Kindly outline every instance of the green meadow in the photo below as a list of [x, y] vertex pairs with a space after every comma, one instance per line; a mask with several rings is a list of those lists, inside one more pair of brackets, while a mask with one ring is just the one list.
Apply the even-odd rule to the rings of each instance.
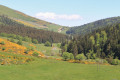
[[60, 61], [48, 59], [40, 59], [42, 58], [38, 59], [36, 57], [34, 62], [33, 60], [31, 63], [19, 65], [0, 65], [0, 80], [120, 80], [120, 66], [102, 65], [101, 64], [98, 68], [97, 65], [98, 64], [85, 64], [71, 63], [63, 61]]

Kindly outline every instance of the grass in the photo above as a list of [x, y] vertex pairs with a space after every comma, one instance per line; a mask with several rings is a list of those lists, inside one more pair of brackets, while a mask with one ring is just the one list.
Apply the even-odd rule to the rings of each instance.
[[71, 63], [60, 61], [53, 60], [47, 59], [36, 59], [38, 60], [34, 61], [29, 64], [18, 65], [4, 66], [0, 66], [0, 76], [1, 74], [0, 79], [3, 80], [23, 80], [21, 79], [26, 80], [97, 80], [95, 79], [100, 80], [119, 80], [120, 78], [120, 69], [119, 71], [120, 66], [108, 66], [102, 65], [101, 64], [100, 69], [101, 70], [97, 71], [97, 66], [96, 64], [92, 65], [94, 64], [83, 64]]
[[[50, 31], [58, 32], [58, 29], [62, 27], [62, 28], [66, 28], [63, 26], [62, 26], [51, 23], [41, 20], [38, 19], [27, 15], [23, 13], [9, 8], [5, 6], [0, 5], [0, 15], [5, 15], [14, 20], [17, 20], [18, 22], [26, 25], [27, 23], [27, 26], [34, 27], [38, 29], [45, 29], [46, 31], [46, 29]], [[65, 34], [66, 29], [62, 31], [63, 32], [60, 32]], [[46, 27], [48, 28], [45, 28]]]
[[[36, 50], [41, 52], [47, 56], [58, 58], [62, 58], [58, 55], [62, 54], [58, 51], [62, 50], [57, 46], [58, 44], [59, 43], [54, 43], [53, 46], [55, 47], [48, 47], [43, 45], [45, 44], [31, 44], [33, 45], [37, 48], [35, 48]], [[24, 43], [23, 42], [24, 46], [29, 47], [29, 43], [25, 42]], [[54, 50], [54, 48], [55, 48], [55, 49]]]
[[[48, 47], [43, 45], [45, 44], [35, 44], [23, 41], [23, 46], [28, 47], [30, 47], [30, 45], [33, 45], [34, 49], [41, 52], [45, 55], [50, 57], [57, 58], [62, 58], [58, 55], [61, 55], [61, 51], [60, 53], [61, 49], [57, 46], [61, 44], [59, 43], [53, 43], [53, 46], [55, 47]], [[0, 38], [6, 39], [10, 39], [12, 38], [2, 37], [0, 35]], [[18, 42], [18, 40], [16, 39], [13, 40], [16, 42]], [[54, 50], [54, 48], [55, 48], [55, 49]], [[51, 56], [51, 55], [52, 55], [53, 56]]]

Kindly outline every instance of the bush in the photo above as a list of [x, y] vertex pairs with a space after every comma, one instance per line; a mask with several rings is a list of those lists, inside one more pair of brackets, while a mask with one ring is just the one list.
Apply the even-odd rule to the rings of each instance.
[[33, 39], [32, 42], [33, 43], [38, 44], [38, 40], [37, 39]]
[[22, 40], [19, 40], [17, 43], [17, 44], [22, 45]]
[[32, 54], [32, 55], [36, 57], [38, 57], [39, 53], [35, 52]]
[[9, 40], [14, 43], [16, 41], [12, 38]]
[[27, 37], [23, 37], [23, 41], [30, 42], [32, 42], [32, 39], [26, 36]]
[[3, 52], [6, 48], [7, 47], [2, 47]]
[[0, 44], [5, 45], [5, 42], [3, 41], [1, 41]]
[[16, 35], [16, 39], [21, 40], [23, 40], [23, 37], [19, 35]]
[[108, 61], [104, 59], [103, 58], [103, 63], [108, 63]]
[[119, 65], [119, 59], [113, 59], [112, 63], [110, 64], [115, 65]]
[[51, 46], [51, 44], [48, 40], [46, 43], [45, 41], [45, 46]]
[[76, 57], [76, 59], [80, 61], [81, 60], [85, 60], [86, 58], [84, 54], [82, 53], [83, 54], [78, 54]]
[[68, 52], [64, 52], [62, 56], [65, 61], [70, 59], [70, 56]]
[[71, 53], [69, 53], [69, 58], [70, 60], [74, 59], [74, 55]]

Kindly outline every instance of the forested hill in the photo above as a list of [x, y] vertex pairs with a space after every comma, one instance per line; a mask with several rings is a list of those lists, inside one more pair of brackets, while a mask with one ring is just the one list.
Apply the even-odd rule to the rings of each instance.
[[111, 18], [103, 19], [90, 23], [80, 26], [70, 28], [66, 33], [69, 34], [84, 34], [89, 33], [99, 28], [101, 28], [112, 25], [118, 23], [120, 23], [120, 17], [113, 17]]
[[58, 30], [61, 29], [61, 32], [58, 33], [64, 33], [62, 32], [66, 33], [65, 32], [67, 28], [67, 27], [62, 26], [52, 23], [41, 20], [30, 16], [23, 13], [19, 11], [15, 10], [12, 9], [2, 5], [0, 5], [0, 15], [4, 15], [7, 16], [13, 20], [14, 20], [20, 23], [30, 27], [34, 27], [34, 28], [47, 30], [56, 32], [60, 31]]
[[13, 34], [24, 36], [31, 37], [32, 39], [36, 39], [41, 43], [43, 43], [47, 41], [54, 42], [61, 42], [67, 39], [69, 37], [67, 36], [66, 35], [55, 32], [54, 32], [43, 30], [38, 29], [29, 27], [19, 23], [13, 20], [8, 18], [9, 17], [4, 16], [0, 16], [0, 33], [4, 33]]
[[[76, 56], [78, 54], [82, 54], [82, 53], [86, 56], [87, 56], [88, 59], [94, 59], [99, 58], [108, 59], [109, 62], [112, 61], [113, 58], [119, 58], [120, 60], [120, 23], [118, 24], [109, 26], [105, 28], [95, 30], [95, 31], [90, 34], [88, 34], [84, 36], [80, 36], [74, 39], [68, 43], [69, 42], [62, 43], [63, 49], [65, 51], [67, 51], [74, 54]], [[66, 47], [67, 44], [67, 48], [63, 48], [65, 47]]]

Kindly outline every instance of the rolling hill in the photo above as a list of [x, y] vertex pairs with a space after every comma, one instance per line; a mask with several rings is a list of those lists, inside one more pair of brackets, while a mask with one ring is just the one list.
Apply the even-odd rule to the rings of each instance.
[[8, 17], [4, 16], [0, 16], [0, 33], [5, 33], [19, 35], [25, 37], [25, 36], [29, 37], [33, 39], [37, 39], [39, 43], [43, 43], [47, 41], [52, 42], [56, 42], [54, 43], [61, 42], [67, 39], [69, 37], [67, 35], [51, 31], [41, 30], [43, 29], [37, 29], [32, 27], [26, 26], [17, 22], [13, 20]]
[[[65, 33], [65, 32], [68, 28], [64, 26], [62, 26], [48, 22], [35, 18], [25, 14], [16, 10], [14, 10], [2, 5], [0, 5], [0, 15], [4, 15], [7, 16], [13, 20], [17, 21], [18, 22], [27, 26], [33, 27], [38, 29], [42, 29], [52, 31], [61, 33]], [[61, 29], [61, 31], [58, 30]]]
[[113, 25], [117, 23], [120, 23], [120, 17], [113, 17], [109, 18], [103, 19], [90, 23], [80, 26], [73, 27], [71, 28], [67, 31], [65, 32], [68, 34], [84, 34], [89, 33], [97, 29], [103, 28], [108, 26]]

